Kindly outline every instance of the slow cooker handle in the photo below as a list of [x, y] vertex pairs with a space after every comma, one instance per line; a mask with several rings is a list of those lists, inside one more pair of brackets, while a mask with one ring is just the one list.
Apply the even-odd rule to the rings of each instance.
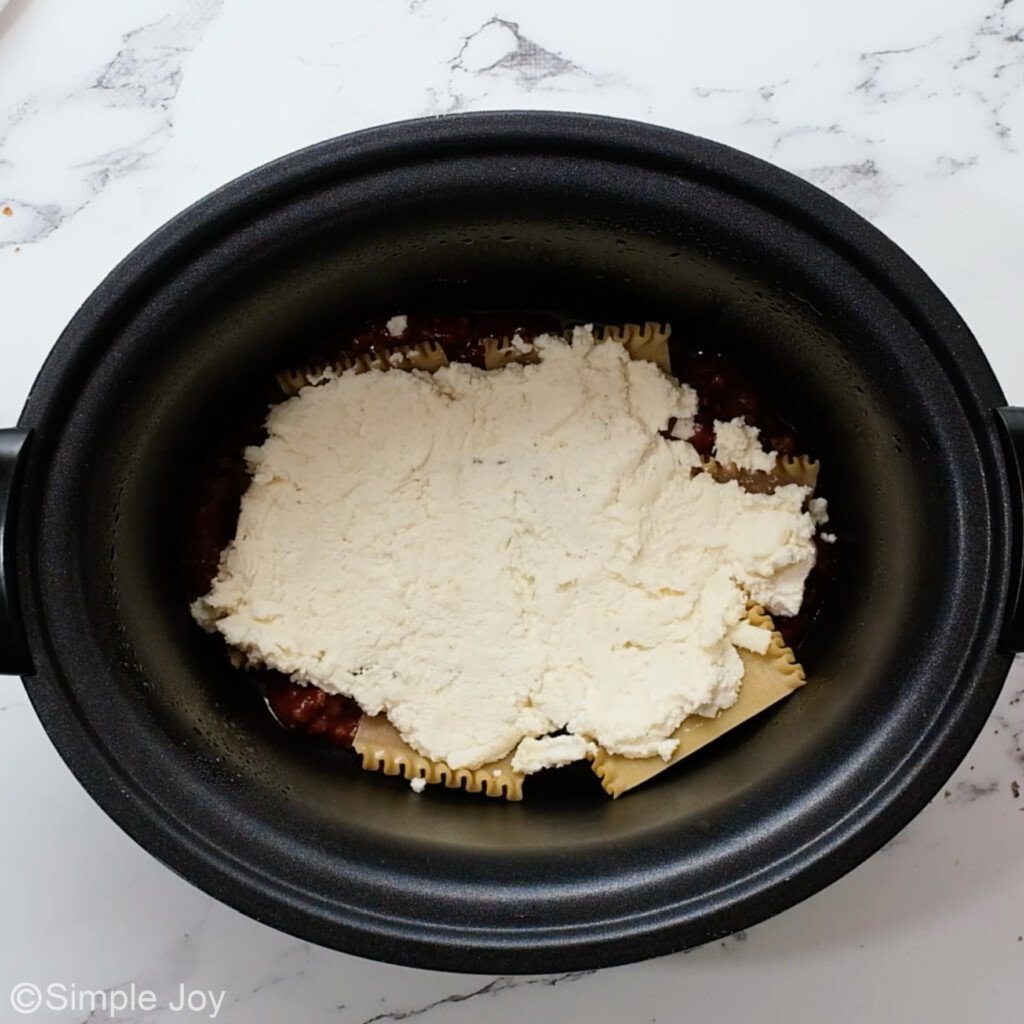
[[16, 525], [17, 488], [29, 436], [28, 431], [17, 429], [0, 429], [0, 674], [24, 674], [31, 671], [31, 664], [19, 617], [14, 575], [15, 563], [14, 530]]
[[1002, 645], [1011, 651], [1024, 652], [1024, 407], [1006, 407], [995, 410], [1002, 428], [1006, 445], [1013, 506], [1013, 533], [1010, 556], [1014, 570], [1002, 638]]

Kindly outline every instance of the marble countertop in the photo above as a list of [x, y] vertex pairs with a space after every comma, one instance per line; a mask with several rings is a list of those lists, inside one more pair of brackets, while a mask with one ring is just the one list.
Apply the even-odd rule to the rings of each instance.
[[[0, 23], [0, 423], [12, 424], [45, 354], [81, 301], [126, 251], [186, 204], [239, 173], [297, 147], [356, 128], [417, 115], [512, 107], [584, 110], [649, 120], [722, 140], [791, 169], [854, 207], [906, 248], [944, 289], [979, 337], [1011, 401], [1024, 404], [1024, 0], [936, 0], [928, 5], [866, 0], [854, 4], [636, 0], [620, 5], [544, 0], [291, 0], [286, 6], [266, 0], [9, 0]], [[0, 1017], [15, 1020], [7, 995], [18, 982], [64, 985], [68, 1008], [41, 1009], [34, 1019], [76, 1022], [205, 1019], [259, 1024], [289, 1019], [332, 1022], [574, 1020], [592, 1022], [691, 1020], [969, 1022], [1018, 1019], [1024, 994], [1024, 664], [1018, 660], [1001, 700], [970, 755], [926, 811], [871, 860], [819, 895], [770, 922], [690, 953], [593, 973], [528, 977], [444, 975], [377, 964], [321, 949], [273, 931], [212, 901], [140, 850], [91, 802], [52, 749], [16, 680], [0, 680], [0, 906]], [[155, 991], [159, 1008], [81, 1009], [71, 988], [126, 992]], [[224, 998], [176, 1011], [182, 990]]]

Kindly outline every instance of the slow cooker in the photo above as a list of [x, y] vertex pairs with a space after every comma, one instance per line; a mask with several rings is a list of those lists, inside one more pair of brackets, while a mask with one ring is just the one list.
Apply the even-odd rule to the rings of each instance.
[[[90, 794], [122, 828], [167, 865], [217, 898], [270, 925], [345, 952], [423, 968], [506, 973], [584, 969], [669, 953], [746, 927], [811, 895], [862, 861], [908, 822], [947, 779], [981, 729], [1024, 636], [1021, 608], [1024, 414], [1010, 407], [966, 324], [909, 257], [848, 208], [790, 174], [717, 143], [649, 125], [576, 114], [510, 112], [463, 115], [388, 125], [318, 144], [247, 174], [188, 209], [139, 246], [97, 288], [61, 335], [32, 389], [17, 427], [0, 433], [0, 669], [19, 674], [51, 740]], [[182, 503], [203, 453], [273, 376], [354, 317], [429, 310], [535, 309], [602, 323], [671, 321], [676, 343], [725, 353], [746, 367], [820, 458], [837, 541], [835, 581], [799, 653], [811, 682], [794, 696], [646, 786], [615, 802], [567, 787], [517, 805], [433, 790], [422, 795], [282, 730], [188, 613], [180, 562]]]

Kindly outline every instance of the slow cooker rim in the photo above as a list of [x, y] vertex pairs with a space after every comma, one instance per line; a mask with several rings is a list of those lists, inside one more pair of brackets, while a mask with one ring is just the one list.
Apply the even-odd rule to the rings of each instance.
[[[962, 395], [965, 388], [984, 411], [983, 422], [990, 428], [988, 410], [1005, 404], [1005, 397], [992, 369], [960, 314], [912, 258], [876, 227], [839, 200], [789, 171], [718, 141], [643, 122], [599, 115], [552, 111], [510, 110], [459, 113], [437, 118], [416, 118], [367, 128], [319, 142], [277, 158], [240, 175], [191, 204], [137, 244], [93, 290], [61, 334], [33, 384], [17, 425], [29, 428], [44, 420], [56, 387], [65, 377], [63, 362], [88, 354], [90, 329], [71, 330], [90, 314], [101, 314], [113, 299], [127, 300], [130, 293], [164, 270], [163, 262], [179, 262], [181, 248], [193, 247], [230, 228], [231, 222], [311, 185], [324, 174], [365, 171], [372, 165], [388, 166], [415, 155], [415, 162], [437, 159], [439, 148], [451, 147], [450, 158], [473, 153], [473, 148], [514, 138], [517, 156], [532, 146], [580, 156], [580, 146], [592, 146], [595, 156], [619, 163], [642, 158], [647, 169], [686, 170], [687, 179], [710, 183], [764, 207], [783, 208], [787, 221], [812, 233], [861, 270], [872, 270], [868, 277], [907, 314], [912, 323], [929, 325], [922, 333]], [[103, 349], [101, 336], [91, 346]]]
[[[439, 141], [487, 142], [513, 131], [541, 143], [564, 139], [568, 123], [574, 133], [625, 156], [646, 148], [659, 163], [700, 165], [720, 185], [740, 180], [749, 198], [755, 188], [777, 207], [798, 210], [804, 222], [829, 221], [827, 239], [837, 236], [889, 285], [903, 309], [916, 306], [928, 338], [958, 373], [957, 392], [987, 444], [979, 444], [979, 457], [986, 457], [994, 502], [1007, 491], [1001, 461], [994, 456], [993, 434], [987, 410], [1004, 402], [995, 378], [959, 316], [907, 255], [846, 207], [784, 171], [707, 140], [641, 124], [591, 116], [510, 112], [390, 125], [319, 144], [250, 172], [185, 211], [137, 248], [101, 284], [70, 323], [36, 382], [20, 422], [45, 434], [51, 421], [60, 419], [60, 395], [73, 367], [80, 373], [87, 357], [102, 355], [102, 321], [135, 302], [133, 297], [167, 266], [252, 209], [356, 159], [390, 160], [396, 149], [436, 148]], [[994, 630], [979, 628], [974, 637], [985, 669], [976, 675], [972, 688], [976, 699], [954, 718], [960, 731], [955, 745], [948, 722], [918, 763], [913, 800], [906, 789], [897, 808], [895, 799], [858, 824], [767, 892], [756, 891], [719, 913], [720, 926], [702, 925], [703, 941], [766, 918], [838, 877], [883, 843], [924, 805], [969, 747], [995, 699], [1011, 658], [996, 652]], [[104, 779], [95, 759], [107, 760], [101, 736], [71, 736], [84, 725], [57, 683], [63, 672], [50, 656], [50, 685], [25, 685], [52, 739], [56, 731], [65, 742], [58, 749], [103, 808], [143, 845], [174, 866], [192, 859], [201, 869], [188, 875], [227, 903], [239, 906], [224, 851], [200, 851], [177, 835], [186, 823], [165, 821], [149, 794], [124, 795], [130, 780]], [[622, 936], [566, 946], [549, 940], [535, 949], [514, 951], [524, 970], [541, 969], [556, 954], [560, 967], [618, 963], [678, 948], [679, 924], [669, 923], [633, 936], [629, 953], [616, 947]], [[385, 941], [380, 933], [346, 925], [345, 940], [372, 934], [379, 953], [400, 963], [451, 969], [455, 947], [422, 948], [423, 940], [410, 936]], [[339, 946], [337, 926], [321, 918], [316, 929], [304, 909], [265, 898], [266, 916], [287, 930]], [[498, 944], [485, 951], [495, 969], [508, 970], [509, 949]], [[36, 652], [50, 654], [44, 631], [32, 623]], [[948, 350], [954, 336], [961, 351], [955, 355]], [[38, 458], [28, 474], [42, 474]], [[577, 931], [593, 931], [593, 921]], [[1010, 570], [1001, 568], [1004, 585]], [[647, 136], [639, 146], [636, 133]]]

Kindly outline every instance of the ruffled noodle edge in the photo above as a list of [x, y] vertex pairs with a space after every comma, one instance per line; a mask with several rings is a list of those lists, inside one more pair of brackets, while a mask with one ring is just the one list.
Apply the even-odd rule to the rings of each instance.
[[[364, 373], [369, 371], [414, 370], [433, 372], [450, 362], [444, 348], [440, 343], [422, 343], [412, 346], [395, 345], [388, 348], [379, 347], [376, 352], [353, 357], [344, 356], [328, 363], [313, 363], [277, 373], [277, 383], [284, 395], [293, 396], [306, 386], [322, 383], [328, 373], [339, 375], [346, 372]], [[593, 328], [596, 341], [613, 341], [624, 345], [631, 358], [656, 363], [666, 372], [670, 372], [668, 341], [672, 325], [649, 322], [644, 324], [602, 325]], [[511, 337], [488, 337], [483, 339], [485, 370], [499, 369], [512, 363], [528, 364], [539, 361], [539, 356], [529, 345], [517, 347]], [[574, 331], [570, 328], [564, 332], [565, 340], [571, 340]]]
[[424, 757], [407, 744], [384, 715], [363, 716], [357, 728], [352, 748], [360, 755], [364, 770], [381, 772], [390, 776], [401, 776], [410, 781], [420, 778], [430, 785], [443, 785], [448, 788], [465, 790], [511, 801], [521, 801], [524, 776], [513, 771], [508, 757], [475, 769], [453, 769], [443, 762], [436, 762]]
[[668, 761], [658, 757], [635, 759], [610, 754], [600, 748], [592, 763], [592, 768], [606, 792], [614, 798], [648, 781], [726, 733], [761, 713], [806, 683], [806, 676], [794, 653], [785, 643], [769, 615], [759, 605], [749, 605], [746, 619], [751, 625], [771, 631], [772, 635], [768, 649], [764, 655], [743, 650], [739, 651], [744, 664], [744, 674], [736, 703], [713, 718], [696, 715], [688, 716], [672, 735], [679, 743]]

